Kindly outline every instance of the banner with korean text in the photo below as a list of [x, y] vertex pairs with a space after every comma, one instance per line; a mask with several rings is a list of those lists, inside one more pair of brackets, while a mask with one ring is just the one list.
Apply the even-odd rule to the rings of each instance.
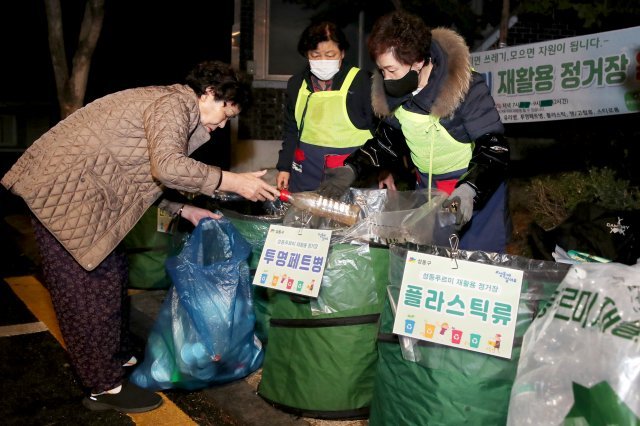
[[584, 118], [640, 112], [640, 26], [626, 29], [510, 47], [471, 54], [471, 63], [474, 69], [484, 75], [495, 101], [503, 123], [517, 123]]

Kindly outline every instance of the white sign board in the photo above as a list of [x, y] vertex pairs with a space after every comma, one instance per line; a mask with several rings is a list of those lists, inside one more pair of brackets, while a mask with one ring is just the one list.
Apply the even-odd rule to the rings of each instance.
[[485, 76], [503, 123], [514, 123], [583, 118], [640, 112], [640, 26], [621, 30], [504, 48], [471, 54], [471, 63], [474, 69]]
[[511, 357], [523, 275], [523, 271], [462, 260], [453, 261], [449, 258], [408, 251], [397, 307], [393, 333], [444, 345], [507, 358]]
[[172, 234], [171, 226], [175, 218], [172, 214], [162, 209], [158, 208], [157, 211], [157, 225], [156, 229], [158, 232]]
[[331, 231], [288, 227], [277, 225], [270, 225], [269, 229], [254, 278], [252, 284], [305, 296], [318, 297], [331, 237]]

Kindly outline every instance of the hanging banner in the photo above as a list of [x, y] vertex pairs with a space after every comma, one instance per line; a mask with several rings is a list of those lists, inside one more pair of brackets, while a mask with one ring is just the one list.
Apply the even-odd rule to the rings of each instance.
[[640, 26], [626, 29], [505, 48], [471, 54], [471, 63], [474, 69], [485, 76], [503, 123], [515, 123], [584, 118], [640, 112]]

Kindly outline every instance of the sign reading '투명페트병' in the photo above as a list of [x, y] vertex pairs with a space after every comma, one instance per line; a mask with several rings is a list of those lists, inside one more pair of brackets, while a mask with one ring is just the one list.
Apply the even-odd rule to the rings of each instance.
[[288, 227], [279, 225], [270, 225], [269, 229], [254, 278], [252, 284], [304, 296], [314, 297], [318, 296], [328, 253], [331, 235], [332, 231]]

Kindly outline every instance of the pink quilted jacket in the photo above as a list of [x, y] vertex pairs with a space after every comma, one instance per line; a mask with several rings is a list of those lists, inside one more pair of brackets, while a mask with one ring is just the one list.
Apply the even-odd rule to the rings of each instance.
[[23, 198], [30, 209], [85, 269], [92, 270], [111, 252], [161, 194], [164, 186], [184, 191], [211, 195], [219, 184], [222, 172], [219, 168], [206, 165], [187, 156], [209, 139], [209, 133], [201, 124], [196, 94], [186, 85], [146, 87], [126, 90], [103, 97], [78, 110], [55, 126], [32, 144], [0, 181], [4, 186]]

